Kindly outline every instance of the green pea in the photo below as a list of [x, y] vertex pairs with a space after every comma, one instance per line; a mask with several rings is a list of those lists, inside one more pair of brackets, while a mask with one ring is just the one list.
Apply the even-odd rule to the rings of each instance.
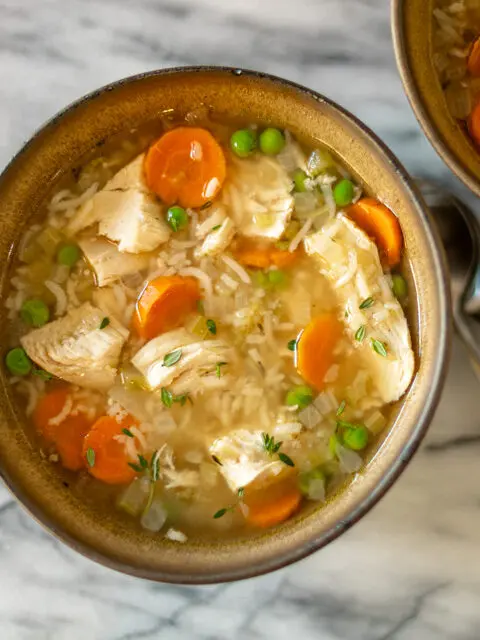
[[174, 232], [181, 230], [187, 227], [189, 219], [185, 209], [179, 206], [171, 206], [167, 211], [166, 218], [167, 222]]
[[79, 248], [76, 244], [65, 244], [60, 247], [57, 253], [57, 261], [58, 263], [69, 267], [73, 267], [78, 260], [79, 260], [81, 256], [81, 252]]
[[308, 180], [308, 176], [304, 170], [300, 169], [296, 169], [293, 175], [294, 185], [294, 190], [297, 192], [303, 192], [308, 191], [304, 181]]
[[232, 150], [238, 157], [245, 158], [252, 154], [256, 150], [257, 142], [256, 133], [250, 129], [240, 129], [233, 133], [230, 139], [230, 145]]
[[333, 190], [333, 195], [337, 206], [342, 207], [349, 205], [353, 200], [355, 193], [353, 184], [350, 180], [346, 179], [341, 179], [335, 186]]
[[357, 425], [359, 426], [345, 428], [342, 432], [342, 442], [346, 447], [355, 451], [359, 451], [363, 450], [367, 446], [369, 438], [369, 434], [367, 428], [362, 425]]
[[275, 269], [268, 272], [267, 276], [269, 284], [275, 287], [280, 287], [286, 284], [287, 280], [287, 275], [282, 271], [278, 269]]
[[32, 363], [25, 351], [20, 347], [12, 349], [6, 354], [5, 362], [8, 369], [13, 375], [20, 376], [25, 376], [29, 374], [32, 368]]
[[59, 247], [56, 258], [57, 262], [58, 263], [72, 268], [79, 259], [81, 255], [81, 252], [78, 246], [74, 244], [64, 244]]
[[399, 274], [392, 274], [392, 290], [394, 294], [397, 299], [401, 300], [407, 297], [408, 293], [408, 287], [405, 279]]
[[279, 129], [273, 128], [267, 128], [260, 134], [259, 143], [260, 148], [263, 153], [267, 155], [276, 155], [281, 152], [285, 145], [285, 138], [283, 133]]
[[305, 385], [301, 385], [292, 389], [287, 393], [286, 400], [286, 404], [289, 406], [297, 406], [301, 409], [305, 408], [312, 403], [313, 399], [313, 392], [311, 388]]
[[23, 321], [32, 326], [37, 327], [41, 327], [49, 321], [50, 315], [48, 306], [40, 299], [29, 299], [24, 302], [20, 311], [20, 315]]

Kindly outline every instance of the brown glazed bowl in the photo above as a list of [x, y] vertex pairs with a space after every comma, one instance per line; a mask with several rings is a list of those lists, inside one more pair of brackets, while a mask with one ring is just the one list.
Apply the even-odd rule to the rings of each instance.
[[480, 154], [457, 121], [450, 114], [432, 57], [433, 0], [392, 0], [392, 24], [394, 45], [398, 66], [407, 96], [415, 114], [426, 135], [437, 152], [447, 165], [464, 183], [467, 187], [480, 197]]
[[[0, 178], [0, 254], [3, 292], [5, 296], [7, 267], [15, 244], [54, 182], [78, 163], [79, 159], [108, 137], [156, 118], [169, 109], [185, 114], [203, 103], [215, 114], [287, 128], [304, 140], [317, 140], [333, 149], [361, 182], [396, 212], [403, 228], [406, 247], [404, 270], [410, 286], [410, 321], [417, 361], [417, 373], [405, 398], [393, 410], [392, 425], [368, 453], [366, 468], [336, 497], [321, 509], [312, 504], [284, 525], [249, 539], [190, 541], [182, 545], [142, 532], [116, 514], [104, 514], [83, 503], [63, 485], [57, 468], [43, 459], [30, 443], [23, 427], [23, 410], [10, 394], [4, 370], [0, 376], [0, 472], [6, 484], [28, 511], [53, 534], [87, 557], [125, 573], [161, 581], [192, 584], [233, 580], [264, 573], [291, 563], [326, 545], [359, 520], [386, 492], [406, 466], [425, 433], [438, 401], [445, 373], [449, 340], [449, 305], [445, 270], [438, 240], [419, 195], [402, 166], [370, 131], [344, 110], [319, 95], [293, 83], [262, 74], [226, 68], [201, 68], [167, 69], [130, 78], [100, 89], [75, 103], [46, 124], [16, 156]], [[1, 331], [5, 332], [5, 311], [1, 304]]]

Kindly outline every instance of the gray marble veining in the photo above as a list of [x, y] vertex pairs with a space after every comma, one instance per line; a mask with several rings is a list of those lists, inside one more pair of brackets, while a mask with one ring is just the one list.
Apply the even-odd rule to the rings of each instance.
[[[480, 419], [477, 407], [478, 382], [470, 370], [461, 346], [456, 342], [444, 399], [423, 448], [393, 490], [364, 520], [328, 548], [298, 564], [274, 574], [234, 584], [194, 588], [154, 584], [119, 575], [78, 556], [49, 536], [17, 506], [5, 489], [0, 487], [0, 640], [292, 640], [478, 640], [480, 636], [480, 566], [478, 559], [480, 535]], [[391, 42], [388, 0], [143, 0], [0, 0], [0, 165], [4, 165], [25, 139], [59, 108], [96, 87], [126, 75], [165, 66], [202, 63], [228, 64], [268, 71], [308, 85], [343, 104], [372, 127], [397, 154], [411, 173], [440, 180], [463, 197], [466, 193], [426, 142], [407, 104], [395, 66]]]

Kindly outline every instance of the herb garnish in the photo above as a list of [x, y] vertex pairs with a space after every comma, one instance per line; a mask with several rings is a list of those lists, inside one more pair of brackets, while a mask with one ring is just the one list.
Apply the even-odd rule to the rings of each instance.
[[363, 300], [359, 306], [359, 310], [360, 308], [361, 310], [370, 308], [374, 303], [374, 299], [373, 297], [369, 297], [364, 300]]
[[166, 354], [163, 361], [163, 366], [168, 367], [170, 367], [176, 364], [180, 359], [182, 355], [182, 349], [180, 348]]
[[160, 467], [158, 451], [155, 451], [152, 455], [150, 466], [151, 478], [153, 482], [155, 482], [159, 479], [160, 471]]
[[220, 362], [216, 364], [216, 374], [217, 378], [220, 378], [221, 376], [221, 367], [226, 365], [229, 363], [225, 362]]
[[219, 225], [214, 225], [216, 226], [212, 227], [211, 231], [215, 231], [219, 229], [220, 229], [221, 225], [222, 224], [217, 224]]
[[34, 367], [32, 370], [32, 374], [37, 376], [41, 378], [41, 379], [45, 381], [49, 381], [53, 379], [54, 375], [49, 372], [43, 369], [37, 368]]
[[271, 456], [278, 455], [278, 458], [285, 464], [289, 466], [294, 467], [294, 463], [289, 456], [282, 452], [280, 450], [284, 442], [282, 441], [275, 442], [274, 436], [271, 436], [265, 432], [261, 433], [262, 440], [262, 444], [265, 451]]
[[387, 352], [386, 345], [382, 342], [376, 339], [372, 338], [371, 343], [371, 345], [374, 351], [383, 357], [387, 357]]
[[244, 496], [244, 487], [240, 487], [237, 491], [237, 496], [238, 498], [236, 502], [228, 506], [217, 511], [213, 516], [214, 520], [223, 517], [226, 513], [234, 510], [242, 500]]
[[131, 438], [134, 438], [134, 434], [127, 428], [123, 428], [122, 431], [122, 433]]
[[128, 465], [137, 472], [140, 473], [147, 471], [149, 471], [151, 478], [154, 482], [158, 480], [159, 474], [159, 462], [157, 454], [159, 452], [155, 451], [153, 452], [150, 464], [147, 460], [142, 454], [138, 454], [138, 463], [129, 462]]
[[138, 458], [140, 465], [142, 468], [143, 469], [147, 469], [149, 465], [148, 466], [148, 462], [144, 456], [140, 454], [138, 454]]
[[366, 333], [366, 327], [365, 325], [361, 325], [357, 330], [355, 334], [355, 340], [359, 342], [361, 342], [364, 340]]
[[217, 329], [215, 321], [212, 319], [207, 319], [206, 322], [206, 326], [208, 330], [212, 335], [216, 335], [217, 331]]
[[187, 400], [193, 405], [193, 401], [188, 393], [185, 393], [174, 397], [173, 400], [175, 403], [179, 403], [182, 407], [186, 404]]
[[288, 350], [294, 352], [296, 349], [297, 340], [295, 339], [291, 340], [290, 340], [287, 345]]
[[289, 456], [282, 452], [279, 452], [278, 455], [279, 459], [285, 464], [288, 466], [293, 467], [295, 466], [293, 461], [292, 460]]
[[188, 399], [193, 405], [193, 402], [188, 393], [180, 394], [182, 395], [174, 396], [167, 388], [161, 387], [161, 400], [165, 407], [170, 408], [172, 407], [173, 403], [179, 403], [183, 407]]
[[213, 203], [213, 201], [208, 201], [204, 203], [199, 209], [201, 211], [205, 210], [211, 207]]
[[354, 423], [347, 421], [342, 420], [338, 420], [336, 424], [337, 424], [337, 428], [351, 429], [355, 429], [361, 426], [363, 427], [363, 425]]
[[346, 401], [344, 400], [342, 400], [336, 412], [336, 416], [338, 417], [342, 415], [344, 413], [346, 406]]
[[87, 463], [89, 467], [93, 467], [95, 464], [95, 452], [92, 448], [88, 448], [86, 452], [86, 457]]
[[165, 407], [169, 408], [172, 406], [173, 402], [173, 397], [171, 392], [167, 389], [162, 387], [161, 390], [161, 399]]
[[110, 323], [110, 319], [108, 317], [104, 317], [101, 322], [99, 328], [102, 329], [106, 328]]
[[216, 455], [213, 455], [211, 456], [214, 462], [220, 466], [223, 466], [223, 464], [220, 460]]

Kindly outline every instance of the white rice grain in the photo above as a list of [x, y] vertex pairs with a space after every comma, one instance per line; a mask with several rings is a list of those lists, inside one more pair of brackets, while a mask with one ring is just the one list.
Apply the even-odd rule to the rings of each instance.
[[350, 282], [355, 275], [357, 271], [358, 263], [357, 259], [357, 255], [355, 251], [349, 250], [348, 253], [348, 266], [346, 271], [344, 275], [339, 278], [335, 283], [334, 288], [337, 289], [345, 285]]
[[213, 294], [213, 287], [211, 278], [205, 273], [202, 270], [195, 267], [188, 267], [179, 271], [180, 275], [192, 276], [198, 279], [207, 297], [211, 297]]
[[313, 219], [309, 218], [304, 224], [295, 237], [294, 237], [289, 246], [289, 252], [294, 252], [298, 247], [303, 240], [305, 238], [312, 227], [313, 223]]
[[55, 416], [49, 419], [48, 424], [53, 426], [57, 426], [61, 424], [70, 414], [73, 408], [73, 401], [70, 395], [67, 395], [65, 402], [60, 412]]
[[225, 273], [224, 273], [220, 276], [220, 280], [230, 289], [234, 291], [238, 288], [239, 284], [238, 282]]
[[169, 540], [181, 543], [185, 543], [186, 542], [188, 538], [186, 534], [180, 531], [173, 528], [169, 528], [165, 535], [165, 538], [169, 539]]
[[240, 280], [246, 284], [250, 285], [251, 281], [248, 273], [237, 261], [232, 258], [228, 256], [222, 255], [221, 258], [223, 262], [239, 276]]
[[67, 296], [64, 290], [56, 283], [50, 280], [46, 280], [44, 284], [55, 297], [56, 299], [56, 306], [55, 315], [60, 316], [64, 315], [67, 309]]

